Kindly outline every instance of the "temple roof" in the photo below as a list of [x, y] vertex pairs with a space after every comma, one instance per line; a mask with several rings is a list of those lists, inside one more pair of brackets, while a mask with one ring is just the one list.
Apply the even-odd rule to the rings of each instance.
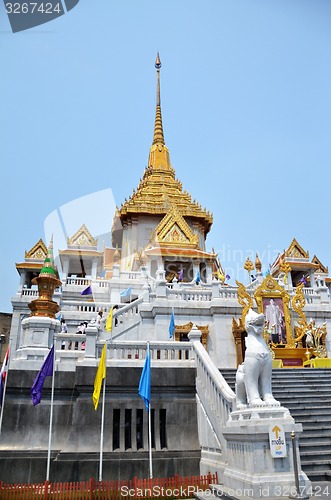
[[326, 274], [328, 274], [328, 267], [324, 266], [320, 260], [318, 259], [316, 255], [313, 256], [312, 262], [318, 266], [316, 272]]
[[47, 256], [48, 251], [46, 246], [41, 237], [38, 242], [28, 251], [25, 251], [25, 261], [15, 264], [17, 270], [21, 275], [21, 270], [35, 271], [39, 272], [43, 265], [44, 260]]
[[41, 237], [38, 242], [28, 251], [25, 251], [25, 259], [31, 259], [39, 261], [45, 259], [47, 255], [47, 248], [45, 244], [42, 239]]
[[296, 271], [300, 270], [305, 271], [311, 270], [315, 273], [318, 272], [327, 274], [328, 270], [320, 261], [315, 255], [310, 262], [309, 256], [309, 252], [303, 249], [303, 248], [294, 237], [289, 247], [280, 254], [278, 256], [275, 261], [271, 266], [273, 275], [276, 275], [282, 266], [282, 262], [286, 262], [290, 267], [292, 269]]
[[149, 155], [148, 165], [136, 190], [134, 190], [130, 198], [123, 203], [119, 210], [119, 215], [122, 222], [133, 215], [140, 214], [144, 214], [165, 215], [174, 204], [180, 212], [182, 216], [194, 219], [198, 219], [203, 226], [205, 235], [209, 232], [213, 221], [212, 214], [204, 208], [195, 200], [192, 201], [191, 195], [182, 189], [182, 184], [179, 180], [175, 178], [175, 172], [171, 165], [170, 160], [169, 151], [165, 144], [164, 137], [162, 120], [160, 94], [160, 74], [161, 62], [158, 54], [155, 65], [157, 72], [157, 84], [156, 111], [154, 129], [153, 140]]
[[67, 240], [68, 247], [95, 247], [96, 249], [97, 243], [97, 239], [94, 239], [93, 237], [87, 228], [85, 224], [83, 224], [76, 232], [74, 235]]

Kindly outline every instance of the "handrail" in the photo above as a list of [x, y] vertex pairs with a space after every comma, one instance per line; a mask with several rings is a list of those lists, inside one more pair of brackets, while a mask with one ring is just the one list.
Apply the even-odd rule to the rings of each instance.
[[208, 416], [212, 428], [219, 442], [225, 442], [221, 430], [229, 419], [229, 415], [235, 408], [235, 403], [236, 399], [235, 394], [212, 361], [209, 355], [199, 341], [192, 342], [194, 351], [196, 358], [197, 375], [196, 384], [197, 395], [205, 412]]

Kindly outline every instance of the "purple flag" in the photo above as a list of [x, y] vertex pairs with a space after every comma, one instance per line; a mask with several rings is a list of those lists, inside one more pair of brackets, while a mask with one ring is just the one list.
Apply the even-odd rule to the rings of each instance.
[[182, 281], [183, 279], [183, 269], [181, 269], [179, 273], [178, 280], [178, 281]]
[[79, 293], [82, 295], [92, 295], [93, 293], [91, 285], [88, 285], [84, 290]]
[[54, 352], [54, 344], [46, 357], [42, 366], [35, 379], [30, 391], [31, 396], [32, 400], [34, 406], [40, 403], [44, 383], [47, 376], [53, 376]]
[[231, 279], [231, 278], [227, 273], [225, 277], [227, 280]]

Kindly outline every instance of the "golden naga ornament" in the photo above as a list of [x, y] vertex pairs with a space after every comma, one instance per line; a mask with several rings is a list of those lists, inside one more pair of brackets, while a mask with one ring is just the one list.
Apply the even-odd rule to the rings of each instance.
[[244, 324], [246, 315], [253, 304], [253, 300], [251, 296], [246, 290], [245, 285], [240, 282], [236, 280], [236, 283], [238, 287], [238, 301], [239, 303], [243, 308], [241, 319], [243, 326]]
[[295, 340], [296, 342], [302, 339], [302, 337], [306, 334], [307, 328], [307, 323], [306, 316], [303, 311], [303, 309], [306, 303], [306, 300], [303, 293], [303, 288], [304, 284], [302, 283], [296, 287], [296, 292], [291, 301], [292, 308], [294, 312], [296, 312], [299, 317], [297, 321], [298, 325], [294, 326]]

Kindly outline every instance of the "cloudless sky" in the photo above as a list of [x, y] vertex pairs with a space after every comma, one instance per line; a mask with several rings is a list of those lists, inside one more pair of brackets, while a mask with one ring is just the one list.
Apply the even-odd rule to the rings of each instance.
[[[265, 269], [295, 237], [312, 258], [315, 253], [324, 265], [331, 266], [329, 218], [330, 207], [331, 131], [331, 2], [327, 0], [131, 0], [80, 0], [76, 7], [60, 18], [36, 28], [12, 34], [4, 5], [0, 2], [1, 100], [1, 284], [0, 311], [11, 312], [10, 298], [16, 293], [19, 279], [14, 263], [24, 261], [24, 255], [44, 234], [44, 222], [48, 214], [70, 201], [104, 189], [111, 189], [116, 202], [119, 206], [137, 186], [145, 168], [152, 139], [155, 113], [155, 57], [158, 50], [161, 58], [161, 100], [165, 138], [176, 173], [186, 190], [214, 215], [214, 224], [207, 240], [207, 250], [214, 248], [230, 278], [248, 282], [242, 267], [247, 255], [253, 260], [258, 251]], [[112, 217], [103, 204], [92, 209], [111, 229]], [[77, 230], [83, 222], [77, 212]]]

